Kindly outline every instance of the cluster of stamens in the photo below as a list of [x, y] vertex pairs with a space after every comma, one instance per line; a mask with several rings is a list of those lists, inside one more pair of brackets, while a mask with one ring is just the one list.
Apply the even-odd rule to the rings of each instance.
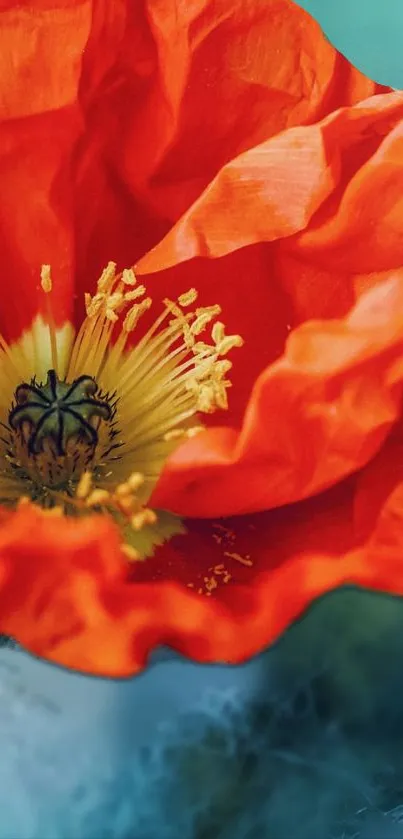
[[[99, 278], [95, 295], [85, 294], [86, 318], [68, 351], [61, 352], [51, 304], [52, 282], [49, 265], [42, 268], [41, 282], [47, 301], [47, 314], [44, 326], [47, 333], [49, 363], [24, 380], [20, 373], [21, 368], [29, 369], [28, 353], [19, 345], [14, 353], [0, 337], [0, 379], [2, 364], [5, 379], [16, 381], [11, 406], [2, 425], [4, 450], [0, 457], [0, 500], [13, 502], [26, 495], [44, 507], [77, 514], [99, 512], [110, 513], [123, 528], [125, 536], [156, 525], [157, 515], [146, 505], [165, 461], [181, 439], [198, 433], [202, 428], [196, 414], [227, 408], [228, 372], [232, 366], [226, 355], [231, 349], [243, 345], [240, 336], [227, 336], [222, 322], [213, 323], [210, 343], [200, 337], [220, 313], [220, 306], [190, 308], [198, 298], [194, 288], [174, 300], [164, 299], [164, 311], [133, 346], [130, 336], [152, 304], [144, 285], [139, 285], [132, 269], [117, 274], [115, 263], [110, 263]], [[139, 556], [131, 537], [126, 551], [133, 559]]]
[[[144, 476], [139, 473], [132, 473], [125, 482], [119, 484], [111, 491], [93, 486], [91, 471], [83, 472], [76, 491], [76, 503], [89, 510], [101, 510], [123, 520], [123, 524], [137, 532], [146, 526], [154, 525], [157, 521], [157, 515], [153, 510], [143, 505], [138, 496], [138, 492], [144, 481]], [[140, 557], [139, 553], [132, 545], [126, 544], [123, 549], [128, 558], [137, 561]]]

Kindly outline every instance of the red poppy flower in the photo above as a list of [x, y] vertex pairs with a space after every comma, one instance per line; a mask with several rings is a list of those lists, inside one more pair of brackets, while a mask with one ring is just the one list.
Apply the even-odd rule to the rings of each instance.
[[[0, 21], [2, 47], [2, 200], [0, 226], [3, 260], [0, 363], [1, 401], [0, 628], [35, 653], [76, 669], [123, 676], [141, 669], [155, 644], [169, 644], [198, 661], [239, 662], [270, 644], [320, 593], [347, 582], [400, 593], [401, 490], [399, 421], [403, 380], [403, 263], [401, 227], [403, 95], [385, 90], [359, 74], [327, 43], [315, 21], [288, 0], [200, 0], [190, 4], [140, 2], [3, 5]], [[137, 268], [117, 272], [113, 261]]]

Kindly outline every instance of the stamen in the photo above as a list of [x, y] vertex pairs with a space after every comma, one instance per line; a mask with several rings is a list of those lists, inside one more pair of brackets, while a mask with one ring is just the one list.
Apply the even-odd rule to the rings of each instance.
[[77, 498], [81, 500], [86, 499], [90, 492], [92, 484], [92, 475], [90, 471], [84, 471], [79, 481], [77, 486], [76, 493]]
[[[196, 415], [227, 407], [227, 392], [231, 384], [227, 377], [232, 364], [226, 357], [230, 350], [243, 344], [238, 335], [226, 335], [224, 324], [215, 320], [222, 310], [218, 305], [190, 309], [197, 300], [197, 292], [193, 287], [175, 300], [165, 299], [163, 310], [135, 345], [129, 347], [129, 337], [153, 303], [131, 268], [117, 274], [115, 263], [110, 262], [97, 282], [95, 294], [85, 294], [86, 316], [66, 357], [58, 357], [58, 337], [51, 304], [52, 284], [50, 265], [41, 266], [41, 284], [46, 300], [50, 356], [40, 348], [40, 329], [9, 349], [0, 335], [0, 423], [3, 429], [0, 439], [0, 499], [16, 504], [20, 495], [27, 496], [46, 509], [61, 509], [72, 515], [108, 514], [114, 518], [128, 544], [124, 550], [126, 557], [136, 561], [152, 554], [153, 546], [183, 530], [181, 522], [169, 513], [152, 511], [147, 504], [166, 459], [180, 442], [204, 430]], [[1, 403], [2, 381], [7, 382], [4, 392], [14, 394], [13, 403]]]
[[130, 545], [124, 543], [121, 547], [122, 552], [130, 562], [136, 562], [141, 560], [141, 554], [134, 548]]
[[133, 331], [137, 325], [142, 314], [150, 308], [152, 304], [151, 298], [147, 298], [141, 303], [133, 306], [127, 314], [123, 323], [123, 328], [124, 332], [129, 333]]
[[110, 493], [106, 490], [100, 489], [94, 489], [85, 500], [88, 507], [105, 507], [110, 497]]
[[134, 286], [136, 285], [137, 280], [134, 272], [133, 269], [124, 269], [122, 273], [122, 280], [125, 285]]
[[154, 511], [150, 509], [144, 509], [131, 517], [131, 525], [133, 529], [137, 531], [142, 529], [146, 525], [153, 524], [157, 521], [157, 517]]
[[193, 304], [197, 299], [197, 290], [193, 288], [178, 297], [178, 302], [181, 307], [186, 307]]
[[48, 323], [49, 335], [51, 351], [52, 365], [57, 374], [59, 373], [58, 356], [56, 337], [56, 329], [51, 302], [52, 282], [50, 265], [42, 265], [41, 270], [41, 285], [45, 294], [47, 319]]
[[51, 270], [50, 265], [43, 264], [41, 268], [41, 285], [43, 290], [45, 294], [49, 294], [52, 290]]

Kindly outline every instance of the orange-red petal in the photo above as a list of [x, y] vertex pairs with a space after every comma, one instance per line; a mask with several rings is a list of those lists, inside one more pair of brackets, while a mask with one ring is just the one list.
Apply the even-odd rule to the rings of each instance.
[[[319, 496], [284, 509], [223, 522], [218, 528], [212, 522], [189, 523], [189, 533], [161, 549], [154, 560], [135, 567], [130, 581], [123, 565], [118, 536], [112, 524], [104, 519], [73, 521], [49, 515], [28, 505], [13, 514], [2, 513], [0, 540], [0, 630], [17, 638], [28, 650], [70, 668], [107, 676], [129, 676], [145, 667], [150, 652], [158, 645], [169, 645], [196, 661], [239, 663], [273, 643], [315, 598], [340, 585], [355, 584], [381, 591], [403, 594], [402, 555], [402, 534], [403, 498], [401, 484], [389, 494], [383, 506], [375, 510], [366, 539], [360, 539], [355, 527], [354, 512], [356, 481], [352, 479]], [[212, 591], [204, 584], [215, 573], [219, 585]], [[230, 544], [215, 537], [227, 529], [230, 534]], [[232, 578], [224, 580], [220, 570], [224, 563]]]
[[354, 103], [384, 89], [360, 73], [340, 55], [326, 39], [315, 20], [289, 0], [258, 0], [254, 4], [239, 0], [203, 0], [173, 5], [171, 0], [138, 0], [134, 3], [127, 1], [113, 4], [101, 2], [94, 5], [91, 34], [84, 52], [79, 99], [85, 116], [85, 129], [75, 155], [76, 237], [79, 293], [110, 257], [128, 265], [155, 244], [199, 195], [222, 166], [239, 154], [288, 127], [310, 123], [337, 108]]
[[43, 303], [38, 281], [41, 263], [52, 263], [55, 270], [54, 306], [56, 321], [60, 323], [71, 317], [73, 298], [74, 244], [72, 155], [83, 127], [81, 114], [77, 101], [82, 55], [91, 25], [91, 2], [31, 4], [1, 3], [0, 18], [0, 171], [2, 190], [0, 213], [1, 278], [0, 331], [9, 339], [15, 339], [27, 328]]
[[[359, 580], [360, 584], [365, 587], [399, 596], [403, 596], [403, 481], [399, 480], [386, 495], [383, 505], [378, 510], [374, 525], [370, 529], [367, 540], [363, 544], [347, 553], [343, 560], [344, 569], [349, 568], [354, 580]], [[374, 511], [369, 509], [368, 516]]]
[[[403, 245], [401, 233], [401, 220], [403, 208], [403, 93], [398, 93], [401, 105], [394, 114], [385, 107], [384, 118], [391, 117], [387, 133], [383, 136], [386, 125], [379, 125], [380, 136], [377, 144], [346, 181], [343, 191], [331, 207], [323, 208], [311, 228], [302, 231], [295, 241], [295, 250], [318, 265], [332, 264], [334, 270], [348, 271], [354, 274], [371, 273], [401, 266], [403, 262]], [[354, 165], [354, 157], [348, 148], [345, 153], [350, 165]]]
[[[167, 644], [198, 661], [224, 661], [236, 663], [257, 652], [276, 638], [309, 603], [329, 586], [343, 581], [337, 566], [337, 552], [352, 543], [348, 515], [352, 488], [343, 488], [294, 509], [237, 520], [231, 524], [237, 540], [232, 549], [253, 554], [252, 567], [245, 567], [225, 556], [225, 546], [213, 541], [214, 527], [190, 526], [190, 536], [180, 537], [161, 551], [157, 561], [165, 573], [153, 582], [155, 562], [135, 567], [130, 583], [119, 547], [118, 533], [107, 519], [70, 520], [52, 516], [31, 505], [24, 505], [15, 513], [3, 513], [0, 537], [0, 631], [13, 636], [30, 651], [71, 668], [111, 676], [128, 675], [141, 669], [155, 645]], [[184, 584], [204, 568], [222, 561], [233, 567], [233, 579], [213, 597], [200, 596]], [[324, 585], [314, 575], [314, 562], [327, 548], [331, 554], [327, 559], [329, 578]]]
[[37, 281], [41, 262], [51, 262], [54, 272], [54, 309], [57, 323], [72, 317], [74, 276], [79, 299], [84, 290], [92, 290], [98, 273], [110, 258], [127, 265], [158, 241], [228, 160], [289, 126], [310, 122], [338, 107], [353, 103], [382, 89], [353, 68], [327, 41], [316, 22], [289, 0], [262, 0], [252, 5], [241, 0], [200, 0], [174, 9], [170, 0], [109, 3], [81, 0], [71, 4], [57, 0], [32, 4], [3, 3], [0, 13], [0, 79], [2, 208], [0, 214], [3, 282], [0, 329], [9, 339], [17, 337], [44, 303]]
[[180, 446], [168, 462], [155, 491], [153, 503], [187, 516], [205, 516], [230, 515], [267, 509], [298, 500], [323, 490], [367, 463], [379, 449], [400, 412], [403, 383], [403, 272], [397, 272], [362, 296], [353, 310], [345, 319], [307, 322], [290, 334], [284, 355], [259, 377], [254, 387], [240, 432], [227, 428], [212, 428]]
[[[403, 112], [403, 93], [396, 92], [373, 97], [353, 107], [341, 109], [313, 125], [291, 128], [248, 150], [225, 165], [202, 194], [161, 242], [138, 262], [137, 270], [142, 273], [158, 271], [198, 256], [219, 257], [256, 242], [280, 240], [301, 233], [294, 247], [299, 251], [321, 258], [322, 266], [332, 256], [339, 254], [338, 267], [348, 267], [352, 273], [395, 267], [400, 264], [390, 260], [390, 235], [396, 237], [396, 219], [399, 215], [401, 184], [403, 168], [400, 141]], [[365, 233], [374, 224], [383, 225], [386, 242], [376, 235], [370, 248]], [[361, 246], [352, 266], [353, 249], [357, 249], [356, 226], [360, 235]], [[384, 212], [382, 222], [376, 197], [381, 192]], [[344, 258], [344, 247], [352, 241], [352, 245]], [[359, 215], [357, 201], [366, 212]], [[385, 228], [394, 220], [389, 236]]]
[[[257, 0], [253, 4], [240, 0], [205, 0], [173, 6], [169, 0], [156, 3], [146, 0], [142, 4], [148, 25], [148, 34], [153, 46], [153, 68], [147, 67], [147, 85], [142, 79], [143, 107], [136, 112], [129, 108], [122, 112], [123, 124], [119, 123], [118, 130], [123, 131], [126, 140], [119, 169], [125, 180], [155, 208], [164, 207], [167, 219], [175, 220], [196, 198], [222, 165], [242, 152], [287, 127], [312, 121], [338, 107], [363, 99], [381, 88], [360, 73], [340, 55], [326, 39], [316, 21], [290, 0]], [[130, 68], [124, 51], [120, 61], [126, 79]]]
[[[118, 586], [125, 576], [118, 531], [108, 518], [76, 520], [53, 516], [30, 504], [24, 504], [14, 513], [2, 512], [0, 533], [0, 631], [15, 637], [32, 652], [45, 655], [50, 659], [80, 669], [108, 672], [110, 667], [117, 673], [127, 667], [127, 645], [129, 641], [118, 622], [112, 620], [103, 602], [103, 596]], [[72, 643], [76, 648], [70, 660], [63, 650], [70, 650]]]

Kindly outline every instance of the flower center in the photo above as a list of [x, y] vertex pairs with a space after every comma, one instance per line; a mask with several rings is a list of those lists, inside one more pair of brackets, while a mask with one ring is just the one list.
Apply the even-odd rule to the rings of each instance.
[[183, 528], [178, 518], [164, 511], [155, 511], [146, 507], [167, 459], [182, 440], [202, 430], [199, 415], [227, 407], [228, 372], [232, 366], [226, 355], [243, 342], [239, 335], [226, 335], [224, 324], [215, 320], [221, 309], [216, 305], [192, 308], [198, 297], [194, 288], [174, 299], [164, 298], [162, 311], [136, 343], [130, 337], [153, 303], [131, 269], [117, 273], [115, 264], [110, 262], [98, 281], [95, 296], [85, 295], [86, 316], [76, 335], [70, 323], [57, 329], [52, 306], [52, 280], [49, 266], [43, 266], [41, 276], [45, 315], [39, 315], [17, 343], [10, 346], [0, 334], [0, 504], [16, 505], [22, 500], [32, 501], [53, 512], [77, 515], [110, 514], [121, 529], [127, 557], [137, 559], [151, 555], [155, 546]]
[[70, 383], [59, 379], [54, 369], [47, 371], [46, 384], [38, 384], [34, 378], [30, 383], [21, 383], [15, 391], [13, 404], [8, 416], [9, 430], [9, 465], [21, 479], [31, 483], [30, 494], [46, 503], [46, 497], [50, 503], [52, 497], [51, 488], [61, 489], [72, 496], [83, 472], [96, 466], [96, 454], [101, 440], [106, 437], [111, 446], [116, 432], [114, 425], [115, 403], [112, 408], [111, 399], [102, 395], [95, 379], [83, 374]]

